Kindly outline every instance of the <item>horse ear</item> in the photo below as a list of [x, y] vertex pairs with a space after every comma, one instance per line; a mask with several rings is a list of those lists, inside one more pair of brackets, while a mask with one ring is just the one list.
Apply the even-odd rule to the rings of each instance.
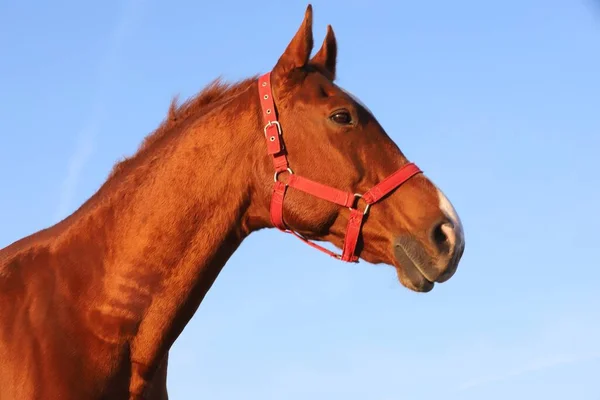
[[310, 64], [316, 67], [330, 80], [334, 81], [336, 76], [337, 48], [337, 41], [331, 25], [327, 25], [327, 32], [323, 43], [320, 49], [311, 60]]
[[312, 23], [312, 6], [310, 3], [306, 10], [303, 22], [295, 35], [284, 52], [279, 59], [273, 70], [274, 74], [282, 77], [288, 74], [295, 69], [303, 67], [308, 63], [313, 46]]

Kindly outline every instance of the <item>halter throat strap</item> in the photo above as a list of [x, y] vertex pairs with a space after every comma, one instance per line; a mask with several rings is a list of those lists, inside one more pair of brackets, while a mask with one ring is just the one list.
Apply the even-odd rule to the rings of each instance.
[[[283, 232], [292, 234], [311, 246], [337, 259], [347, 262], [358, 262], [359, 257], [355, 254], [364, 219], [371, 207], [411, 178], [422, 171], [413, 163], [406, 164], [362, 195], [337, 189], [295, 174], [288, 164], [287, 153], [282, 140], [282, 128], [277, 118], [271, 83], [271, 72], [259, 76], [258, 85], [264, 126], [263, 130], [267, 148], [267, 153], [271, 156], [275, 172], [270, 208], [270, 215], [272, 224]], [[309, 240], [299, 233], [288, 227], [283, 218], [284, 203], [286, 192], [290, 187], [326, 201], [348, 208], [350, 212], [343, 247], [341, 254], [335, 253]], [[279, 176], [284, 172], [290, 175], [286, 183], [280, 181]], [[366, 204], [363, 210], [358, 209], [358, 203], [361, 198]]]

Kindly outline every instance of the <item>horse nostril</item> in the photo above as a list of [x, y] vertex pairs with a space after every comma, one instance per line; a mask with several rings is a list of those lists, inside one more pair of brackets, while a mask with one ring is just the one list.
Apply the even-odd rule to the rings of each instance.
[[433, 227], [431, 234], [431, 239], [436, 246], [439, 251], [445, 253], [449, 252], [451, 247], [449, 235], [452, 231], [453, 227], [452, 223], [446, 220], [442, 220]]

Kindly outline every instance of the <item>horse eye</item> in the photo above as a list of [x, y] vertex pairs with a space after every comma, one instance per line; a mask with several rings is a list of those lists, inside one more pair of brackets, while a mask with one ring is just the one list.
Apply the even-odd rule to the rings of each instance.
[[338, 124], [345, 125], [352, 123], [352, 118], [349, 112], [345, 111], [339, 111], [337, 112], [336, 112], [332, 115], [330, 117], [331, 120]]

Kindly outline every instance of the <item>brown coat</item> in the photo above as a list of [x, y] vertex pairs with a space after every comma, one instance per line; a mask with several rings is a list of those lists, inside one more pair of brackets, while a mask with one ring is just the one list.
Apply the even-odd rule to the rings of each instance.
[[[103, 186], [84, 205], [65, 220], [0, 250], [0, 400], [55, 399], [166, 399], [166, 375], [168, 351], [199, 306], [224, 264], [246, 237], [256, 230], [272, 227], [269, 217], [270, 192], [273, 180], [272, 166], [266, 153], [256, 79], [252, 78], [230, 86], [215, 81], [191, 101], [171, 107], [167, 120], [147, 138], [134, 156], [118, 164]], [[362, 192], [408, 161], [368, 110], [334, 84], [337, 46], [330, 26], [321, 50], [312, 59], [312, 10], [309, 5], [302, 25], [272, 71], [275, 102], [293, 169], [310, 178], [341, 189]], [[458, 217], [443, 195], [424, 175], [412, 179], [374, 207], [365, 224], [360, 245], [362, 260], [393, 265], [402, 284], [415, 291], [430, 291], [435, 283], [449, 279], [455, 271], [465, 244]], [[341, 248], [349, 210], [292, 190], [286, 198], [285, 221], [308, 238], [327, 241]], [[337, 113], [347, 114], [343, 119], [330, 117]]]

